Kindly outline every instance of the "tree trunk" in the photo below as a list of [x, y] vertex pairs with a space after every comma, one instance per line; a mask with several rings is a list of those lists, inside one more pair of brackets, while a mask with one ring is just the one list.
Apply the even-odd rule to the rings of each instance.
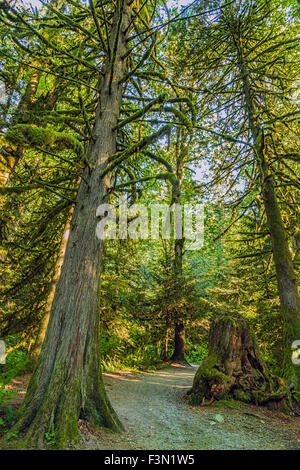
[[51, 284], [46, 306], [45, 313], [41, 321], [37, 335], [33, 346], [30, 352], [29, 362], [26, 366], [26, 372], [33, 371], [37, 363], [38, 358], [41, 352], [42, 347], [46, 333], [47, 328], [49, 321], [51, 310], [57, 283], [60, 276], [63, 263], [70, 230], [70, 222], [71, 214], [65, 228], [62, 238], [60, 246], [58, 255], [55, 266], [54, 275]]
[[[2, 163], [0, 160], [0, 186], [5, 186], [9, 179], [10, 175], [18, 164], [22, 158], [24, 153], [22, 146], [18, 145], [13, 149], [10, 145], [7, 147], [3, 146], [0, 150], [0, 156]], [[22, 113], [28, 111], [34, 102], [40, 79], [41, 73], [40, 71], [34, 71], [32, 74], [17, 108], [15, 113], [15, 117], [10, 121], [10, 127], [12, 127], [19, 122], [22, 122]]]
[[282, 379], [270, 374], [261, 356], [255, 336], [250, 330], [248, 322], [243, 318], [234, 318], [227, 316], [222, 316], [215, 319], [211, 326], [209, 340], [209, 351], [208, 356], [199, 367], [195, 376], [192, 390], [189, 392], [191, 404], [198, 405], [212, 404], [216, 400], [233, 399], [281, 410], [287, 412], [291, 410], [291, 402], [289, 392]]
[[[172, 357], [171, 356], [172, 361], [182, 362], [186, 362], [184, 354], [185, 354], [185, 334], [184, 323], [182, 319], [182, 312], [178, 309], [175, 314], [174, 339], [174, 351]], [[182, 269], [183, 247], [183, 240], [182, 239], [178, 240], [175, 240], [175, 258], [174, 262], [175, 280], [175, 288], [179, 296], [181, 291], [182, 275]]]
[[283, 374], [290, 386], [295, 392], [296, 399], [300, 404], [300, 366], [293, 363], [291, 359], [291, 348], [294, 341], [300, 340], [300, 310], [299, 299], [296, 281], [296, 276], [294, 272], [292, 256], [288, 246], [287, 235], [283, 223], [275, 191], [274, 183], [272, 175], [268, 174], [266, 169], [262, 187], [262, 191], [269, 229], [272, 242], [273, 256], [276, 269], [277, 281], [282, 315], [284, 320], [285, 329], [284, 334], [284, 345]]
[[170, 327], [170, 322], [169, 315], [167, 312], [166, 316], [166, 320], [165, 333], [163, 343], [163, 360], [166, 362], [168, 362], [169, 358], [169, 345]]
[[[185, 349], [185, 336], [184, 323], [182, 319], [182, 313], [178, 308], [175, 314], [174, 339], [174, 351], [171, 360], [178, 362], [186, 362], [184, 357]], [[182, 274], [183, 252], [184, 241], [182, 237], [181, 239], [175, 239], [174, 254], [174, 267], [175, 285], [176, 297], [180, 298], [182, 287]], [[181, 195], [180, 180], [176, 179], [172, 184], [172, 204], [181, 204]]]
[[122, 80], [126, 74], [127, 32], [131, 17], [131, 10], [127, 2], [120, 0], [117, 4], [110, 39], [110, 45], [114, 55], [111, 61], [107, 60], [106, 66], [100, 89], [100, 102], [96, 111], [94, 128], [87, 155], [91, 167], [86, 169], [78, 191], [62, 272], [56, 288], [48, 326], [38, 365], [31, 380], [25, 399], [21, 407], [13, 430], [20, 433], [23, 438], [21, 444], [30, 447], [42, 446], [46, 433], [52, 433], [57, 448], [64, 448], [70, 443], [78, 440], [78, 418], [85, 419], [93, 426], [104, 426], [116, 431], [122, 430], [122, 426], [107, 398], [100, 372], [100, 362], [98, 342], [99, 326], [99, 282], [103, 248], [103, 241], [96, 238], [95, 230], [97, 225], [96, 210], [105, 198], [109, 184], [109, 173], [102, 177], [110, 159], [116, 152], [116, 128], [119, 117], [123, 91]]
[[165, 332], [165, 336], [163, 346], [163, 358], [164, 362], [168, 362], [169, 358], [169, 329], [167, 328]]
[[172, 361], [179, 362], [186, 362], [184, 354], [185, 352], [185, 334], [183, 321], [177, 321], [175, 324], [175, 328], [174, 347], [174, 351], [172, 357], [171, 356]]
[[291, 348], [294, 341], [300, 340], [300, 303], [292, 257], [288, 244], [288, 235], [284, 226], [275, 188], [274, 178], [268, 163], [268, 151], [266, 139], [263, 129], [259, 121], [259, 110], [256, 108], [248, 72], [246, 59], [244, 59], [242, 44], [238, 44], [239, 66], [240, 69], [246, 108], [250, 129], [254, 143], [254, 151], [256, 160], [260, 170], [260, 180], [261, 188], [271, 240], [279, 294], [281, 311], [285, 326], [284, 343], [283, 374], [288, 381], [291, 388], [294, 389], [296, 399], [300, 404], [300, 366], [293, 363], [291, 359]]

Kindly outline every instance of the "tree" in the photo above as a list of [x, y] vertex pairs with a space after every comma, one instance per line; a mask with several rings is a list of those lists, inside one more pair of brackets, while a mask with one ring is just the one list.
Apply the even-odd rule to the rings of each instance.
[[195, 376], [192, 390], [190, 391], [192, 404], [211, 404], [216, 400], [229, 399], [234, 398], [243, 402], [266, 406], [272, 409], [278, 409], [288, 412], [291, 408], [289, 392], [281, 378], [271, 375], [261, 356], [255, 336], [250, 331], [249, 323], [242, 317], [219, 316], [212, 322], [209, 340], [209, 355], [201, 364]]
[[[295, 195], [298, 187], [295, 177], [295, 162], [298, 154], [294, 144], [294, 136], [298, 132], [295, 126], [297, 112], [293, 103], [288, 97], [296, 71], [296, 22], [285, 9], [278, 10], [272, 9], [278, 4], [262, 1], [243, 1], [236, 4], [225, 2], [220, 12], [202, 22], [195, 23], [191, 31], [192, 43], [194, 49], [187, 60], [188, 65], [192, 68], [207, 102], [211, 103], [211, 109], [207, 114], [207, 119], [216, 124], [217, 130], [212, 131], [220, 143], [231, 142], [235, 145], [227, 147], [228, 161], [224, 157], [219, 169], [218, 180], [230, 173], [232, 180], [231, 189], [240, 176], [245, 182], [245, 189], [242, 197], [237, 200], [236, 209], [245, 201], [245, 197], [259, 189], [262, 196], [271, 240], [282, 314], [285, 326], [285, 339], [284, 368], [288, 381], [294, 384], [295, 390], [299, 393], [299, 367], [293, 367], [290, 357], [291, 344], [299, 337], [300, 317], [299, 300], [293, 263], [288, 240], [289, 236], [284, 223], [283, 213], [285, 204], [278, 188], [289, 183], [291, 189]], [[282, 26], [288, 17], [291, 26], [288, 30]], [[200, 126], [205, 132], [210, 133], [210, 126]], [[291, 59], [288, 63], [285, 59], [287, 53]]]
[[[105, 392], [99, 371], [99, 352], [98, 345], [99, 323], [99, 307], [98, 290], [103, 251], [103, 240], [98, 240], [95, 235], [97, 220], [95, 216], [97, 208], [106, 198], [110, 183], [110, 171], [137, 150], [150, 144], [167, 130], [163, 128], [117, 154], [117, 137], [120, 126], [119, 121], [125, 82], [131, 77], [127, 63], [130, 56], [129, 41], [136, 20], [142, 8], [125, 0], [119, 0], [116, 5], [106, 6], [102, 12], [103, 5], [98, 5], [97, 10], [91, 1], [89, 10], [78, 5], [79, 13], [84, 9], [86, 15], [88, 11], [98, 35], [97, 41], [105, 55], [103, 71], [99, 70], [101, 77], [99, 88], [99, 99], [95, 113], [94, 123], [88, 146], [86, 157], [86, 166], [82, 175], [71, 223], [71, 228], [60, 278], [57, 285], [52, 306], [50, 320], [38, 365], [33, 375], [23, 404], [18, 414], [15, 429], [23, 436], [23, 441], [32, 446], [42, 442], [46, 432], [54, 432], [57, 446], [61, 447], [78, 438], [77, 420], [80, 416], [95, 426], [107, 426], [114, 430], [121, 430], [122, 426], [110, 405]], [[59, 20], [72, 21], [72, 14], [63, 13], [58, 9], [54, 12]], [[37, 36], [51, 49], [56, 52], [60, 47], [52, 44], [36, 30]], [[30, 30], [35, 29], [24, 20]], [[89, 67], [82, 58], [79, 62]], [[138, 67], [133, 64], [133, 71]], [[141, 63], [145, 64], [146, 56]], [[107, 34], [104, 40], [103, 34]]]

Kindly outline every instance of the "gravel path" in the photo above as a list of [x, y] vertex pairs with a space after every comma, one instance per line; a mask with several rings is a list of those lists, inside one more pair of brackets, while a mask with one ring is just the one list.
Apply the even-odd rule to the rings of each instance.
[[[300, 418], [291, 417], [259, 407], [240, 404], [236, 407], [218, 407], [214, 406], [190, 407], [184, 399], [187, 391], [191, 388], [196, 368], [178, 365], [152, 373], [146, 372], [132, 373], [125, 371], [104, 373], [103, 376], [109, 398], [127, 431], [120, 434], [92, 430], [85, 422], [80, 422], [82, 441], [79, 448], [110, 450], [148, 449], [161, 450], [195, 450], [224, 449], [228, 450], [249, 449], [294, 449], [300, 446]], [[8, 404], [17, 406], [21, 403], [25, 395], [30, 376], [14, 378], [8, 387], [18, 395]]]
[[[294, 449], [300, 446], [300, 419], [287, 417], [285, 415], [253, 406], [240, 405], [236, 408], [222, 407], [191, 407], [182, 399], [191, 386], [196, 369], [177, 365], [152, 373], [133, 373], [123, 372], [104, 373], [106, 388], [112, 404], [126, 428], [126, 432], [120, 435], [101, 433], [89, 438], [86, 444], [88, 448], [105, 449], [109, 450], [118, 449], [192, 450], [227, 449]], [[221, 415], [221, 423], [216, 415]]]

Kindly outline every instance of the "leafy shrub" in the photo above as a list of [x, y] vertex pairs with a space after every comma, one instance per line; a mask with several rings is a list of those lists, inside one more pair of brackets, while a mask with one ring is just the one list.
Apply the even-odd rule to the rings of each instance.
[[7, 390], [4, 388], [4, 384], [0, 383], [0, 408], [2, 408], [6, 401], [10, 400], [10, 399], [15, 397], [17, 395], [15, 394], [9, 390]]
[[186, 358], [187, 362], [197, 364], [201, 363], [201, 362], [208, 354], [208, 348], [207, 343], [204, 342], [195, 346], [190, 346], [192, 345], [187, 344]]
[[16, 376], [17, 376], [27, 363], [27, 354], [25, 350], [19, 349], [15, 349], [10, 352], [6, 357], [6, 363], [0, 366], [0, 383], [8, 383]]
[[[16, 396], [13, 392], [5, 389], [5, 385], [9, 383], [15, 376], [17, 376], [24, 367], [27, 361], [27, 354], [23, 349], [19, 348], [20, 349], [13, 349], [6, 357], [6, 363], [0, 365], [0, 408], [2, 408], [7, 401]], [[9, 347], [13, 347], [17, 344], [19, 339], [16, 335], [12, 335], [5, 338], [6, 346]], [[10, 416], [7, 416], [7, 421], [10, 421]], [[6, 410], [9, 407], [5, 407]], [[10, 413], [8, 410], [8, 414]]]
[[155, 368], [155, 365], [161, 362], [161, 352], [159, 348], [152, 344], [150, 344], [152, 338], [149, 333], [143, 328], [130, 324], [131, 329], [128, 328], [127, 334], [124, 335], [124, 330], [121, 338], [117, 333], [111, 333], [105, 330], [100, 336], [100, 349], [102, 356], [101, 366], [103, 371], [109, 371], [127, 369], [144, 369]]

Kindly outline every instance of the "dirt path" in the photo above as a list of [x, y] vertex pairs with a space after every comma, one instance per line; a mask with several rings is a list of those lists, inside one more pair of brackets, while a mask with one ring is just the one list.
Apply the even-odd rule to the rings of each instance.
[[[95, 447], [99, 449], [146, 449], [167, 450], [226, 449], [294, 449], [300, 446], [300, 418], [289, 418], [284, 415], [253, 406], [242, 405], [237, 408], [191, 407], [186, 404], [183, 397], [191, 386], [196, 369], [179, 366], [175, 366], [153, 373], [133, 373], [124, 372], [104, 373], [106, 388], [112, 404], [126, 428], [126, 433], [118, 436], [102, 435], [87, 444], [91, 448]], [[214, 417], [219, 414], [225, 421], [220, 423]]]
[[[177, 365], [151, 373], [147, 372], [131, 373], [124, 371], [103, 374], [107, 392], [113, 405], [126, 429], [123, 434], [116, 434], [91, 430], [84, 422], [80, 423], [81, 434], [83, 441], [81, 448], [113, 450], [121, 449], [192, 450], [227, 449], [225, 450], [244, 449], [294, 449], [300, 446], [300, 418], [293, 418], [261, 408], [240, 404], [237, 408], [221, 407], [190, 407], [184, 400], [185, 394], [191, 387], [196, 369]], [[14, 379], [9, 387], [19, 395], [12, 402], [18, 406], [24, 397], [29, 377]], [[220, 423], [215, 415], [221, 415]]]

